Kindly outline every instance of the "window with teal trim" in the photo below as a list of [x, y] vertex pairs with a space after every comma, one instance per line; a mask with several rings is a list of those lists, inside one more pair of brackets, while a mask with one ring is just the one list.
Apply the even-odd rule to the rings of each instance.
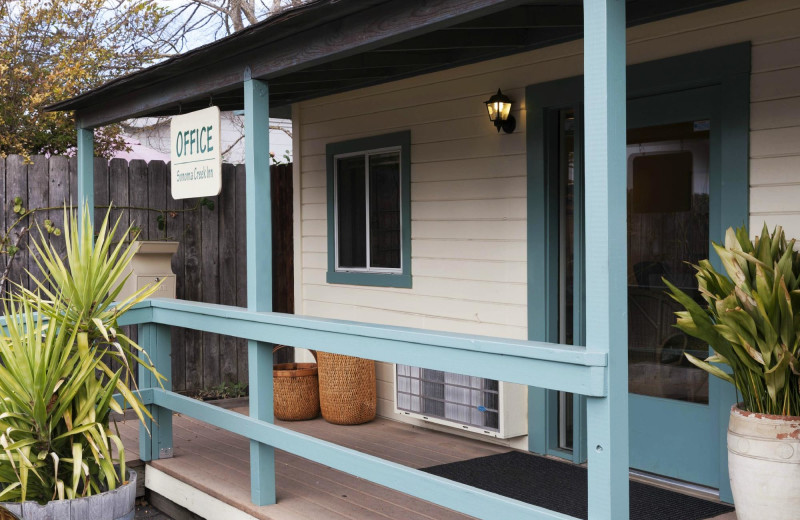
[[409, 145], [409, 132], [396, 133], [331, 144], [327, 146], [328, 188], [328, 283], [401, 287], [410, 287]]

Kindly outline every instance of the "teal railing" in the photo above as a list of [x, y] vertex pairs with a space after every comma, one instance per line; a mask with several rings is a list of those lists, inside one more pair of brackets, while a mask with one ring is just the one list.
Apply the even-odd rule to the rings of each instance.
[[[140, 344], [147, 349], [158, 371], [170, 378], [170, 326], [176, 326], [237, 337], [259, 342], [260, 348], [269, 349], [271, 343], [308, 348], [395, 363], [400, 363], [582, 394], [589, 399], [607, 399], [607, 354], [572, 346], [438, 332], [274, 313], [253, 312], [242, 308], [174, 300], [155, 299], [145, 302], [125, 315], [123, 325], [138, 324]], [[356, 476], [479, 518], [567, 519], [571, 517], [415, 470], [274, 425], [270, 420], [259, 420], [173, 393], [168, 381], [162, 389], [145, 370], [141, 370], [139, 383], [143, 402], [149, 406], [155, 420], [149, 426], [153, 435], [140, 434], [140, 451], [143, 461], [171, 456], [172, 444], [171, 412], [181, 413], [251, 439], [260, 448], [277, 448]], [[251, 407], [272, 408], [272, 366], [251, 375]], [[610, 481], [606, 464], [591, 464], [591, 454], [588, 475], [589, 494], [607, 494]], [[251, 468], [251, 484], [254, 490], [263, 489], [263, 483], [252, 480], [271, 479], [269, 486], [274, 486], [274, 469], [271, 458], [263, 458], [261, 467]], [[591, 415], [587, 428], [593, 428]]]

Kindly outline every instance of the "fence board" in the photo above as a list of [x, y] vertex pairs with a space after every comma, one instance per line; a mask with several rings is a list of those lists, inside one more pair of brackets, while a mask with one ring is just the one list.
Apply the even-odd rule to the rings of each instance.
[[[185, 280], [184, 298], [191, 301], [202, 301], [202, 269], [201, 264], [202, 238], [202, 220], [193, 214], [189, 215], [185, 213], [185, 230], [182, 240], [185, 254], [183, 267]], [[184, 341], [186, 361], [186, 382], [187, 388], [203, 388], [203, 363], [202, 332], [192, 329], [186, 329], [184, 333]], [[196, 201], [192, 199], [183, 200], [183, 209], [189, 209]]]
[[[167, 193], [168, 189], [167, 176], [167, 169], [165, 163], [161, 160], [148, 162], [147, 185], [149, 207], [159, 209], [167, 209]], [[167, 235], [165, 230], [158, 230], [158, 218], [161, 214], [157, 212], [148, 212], [148, 224], [146, 229], [143, 227], [144, 236], [149, 240], [158, 240]], [[167, 215], [163, 215], [166, 223]]]
[[142, 160], [132, 160], [128, 166], [128, 184], [130, 188], [128, 191], [128, 203], [131, 207], [129, 213], [130, 223], [140, 229], [142, 234], [139, 238], [144, 239], [149, 226], [148, 217], [148, 211], [134, 208], [146, 208], [152, 206], [149, 201], [149, 190], [142, 188], [148, 186], [148, 166], [146, 162]]
[[[226, 163], [222, 169], [223, 188], [217, 202], [216, 211], [218, 215], [219, 229], [218, 255], [219, 269], [219, 303], [227, 305], [238, 305], [237, 296], [236, 276], [237, 258], [240, 254], [237, 250], [236, 221], [236, 167]], [[238, 340], [229, 336], [221, 336], [219, 346], [221, 379], [223, 383], [234, 383], [238, 381]]]
[[130, 212], [126, 209], [114, 209], [129, 205], [130, 200], [129, 179], [129, 170], [127, 161], [120, 159], [112, 159], [110, 163], [109, 174], [109, 202], [112, 206], [111, 215], [111, 222], [114, 223], [119, 219], [119, 223], [115, 237], [116, 240], [124, 240], [127, 238], [124, 234], [130, 223]]
[[[245, 166], [223, 165], [223, 192], [213, 199], [216, 209], [201, 208], [196, 211], [182, 211], [196, 205], [198, 200], [176, 201], [169, 194], [169, 165], [161, 161], [143, 162], [95, 158], [95, 220], [101, 221], [111, 200], [115, 206], [135, 206], [141, 208], [165, 209], [165, 230], [158, 230], [158, 212], [141, 209], [112, 210], [112, 219], [121, 215], [119, 238], [132, 219], [142, 229], [141, 239], [171, 239], [181, 242], [171, 268], [176, 275], [176, 296], [183, 299], [242, 306], [246, 306]], [[75, 158], [34, 156], [30, 165], [19, 155], [0, 159], [0, 193], [7, 205], [0, 212], [0, 225], [6, 226], [16, 218], [10, 200], [19, 195], [27, 208], [45, 207], [60, 208], [37, 214], [38, 223], [49, 217], [56, 226], [63, 229], [62, 205], [76, 200], [77, 171]], [[176, 391], [194, 391], [226, 383], [246, 383], [248, 379], [246, 341], [238, 339], [175, 328], [172, 335], [173, 387]], [[292, 217], [292, 182], [291, 165], [272, 166], [273, 222], [273, 309], [280, 312], [293, 312]], [[28, 256], [24, 239], [19, 255], [13, 265], [11, 276], [29, 286], [24, 270], [34, 266]], [[288, 348], [275, 357], [278, 361], [291, 360], [292, 354]], [[64, 241], [55, 240], [56, 246], [63, 254]], [[137, 331], [128, 331], [134, 340]]]
[[[292, 185], [292, 164], [282, 164], [271, 166], [272, 229], [273, 241], [273, 311], [288, 313], [292, 313], [294, 307], [293, 266], [293, 247], [292, 220], [293, 208]], [[294, 348], [284, 348], [274, 354], [274, 363], [284, 363], [294, 361]]]
[[[118, 222], [116, 231], [114, 237], [116, 241], [128, 240], [126, 231], [131, 221], [131, 215], [129, 210], [123, 207], [130, 205], [130, 192], [129, 188], [130, 174], [130, 170], [128, 162], [122, 159], [112, 159], [109, 168], [108, 179], [109, 205], [111, 206], [110, 223], [112, 225]], [[131, 327], [123, 327], [121, 331], [135, 341], [138, 335], [133, 333]], [[110, 368], [115, 371], [121, 367], [121, 363], [114, 359], [110, 365]]]
[[[94, 190], [95, 210], [94, 214], [96, 223], [102, 222], [106, 214], [110, 198], [109, 180], [110, 178], [110, 165], [108, 161], [98, 157], [94, 159]], [[71, 170], [70, 185], [72, 200], [77, 202], [77, 162], [71, 162], [72, 169]]]
[[[183, 207], [183, 200], [174, 200], [171, 196], [167, 196], [167, 208], [171, 211], [166, 218], [166, 226], [167, 236], [172, 240], [179, 241], [180, 245], [172, 260], [172, 270], [176, 275], [176, 297], [180, 299], [186, 299], [186, 286], [184, 272], [185, 246], [183, 239], [184, 231], [184, 214], [180, 211]], [[186, 340], [185, 336], [186, 330], [182, 328], [173, 327], [171, 336], [173, 363], [173, 387], [175, 391], [195, 390], [187, 385], [186, 374]], [[167, 164], [165, 169], [166, 173], [166, 184], [169, 191], [171, 188], [171, 165]]]
[[[13, 199], [19, 197], [23, 199], [23, 205], [27, 207], [28, 166], [22, 156], [11, 155], [7, 157], [6, 199], [9, 203], [5, 210], [7, 220], [10, 226], [17, 220], [18, 215], [13, 212]], [[25, 275], [24, 271], [27, 266], [27, 251], [26, 242], [20, 234], [22, 226], [17, 226], [9, 237], [11, 244], [17, 244], [19, 250], [16, 256], [12, 259], [8, 277], [9, 282], [18, 283], [22, 282]]]
[[2, 209], [0, 209], [0, 227], [4, 232], [6, 229], [6, 215], [8, 208], [10, 202], [6, 195], [6, 157], [0, 157], [0, 197], [2, 197]]
[[[94, 221], [97, 226], [102, 222], [107, 213], [110, 199], [110, 190], [109, 186], [110, 170], [110, 163], [102, 158], [94, 158], [94, 196], [95, 204]], [[77, 163], [73, 158], [70, 162], [70, 187], [71, 201], [75, 202], [78, 200], [77, 193]], [[82, 211], [82, 208], [78, 208], [77, 211]]]
[[[53, 210], [49, 211], [49, 218], [55, 227], [63, 232], [64, 222], [64, 213], [63, 208], [66, 202], [70, 202], [70, 183], [69, 160], [67, 157], [59, 156], [51, 156], [49, 162], [49, 179], [48, 204]], [[52, 243], [59, 254], [63, 256], [66, 250], [65, 244], [63, 240], [54, 240]]]
[[[236, 182], [235, 187], [235, 212], [237, 253], [235, 257], [236, 265], [236, 275], [237, 305], [241, 307], [247, 307], [246, 256], [246, 210], [245, 181], [245, 165], [237, 165], [235, 171]], [[237, 338], [238, 349], [237, 360], [239, 377], [239, 381], [248, 382], [248, 360], [247, 341]]]
[[[219, 285], [219, 256], [213, 252], [219, 247], [219, 196], [208, 198], [215, 204], [215, 210], [211, 211], [207, 208], [201, 207], [194, 217], [201, 222], [201, 228], [200, 273], [202, 289], [202, 301], [208, 303], [218, 303], [220, 298]], [[220, 376], [220, 338], [218, 334], [202, 333], [201, 341], [203, 353], [203, 387], [207, 388], [217, 386], [221, 383]]]
[[[69, 160], [67, 157], [59, 156], [52, 156], [49, 160], [48, 177], [49, 175], [48, 204], [52, 209], [49, 213], [49, 218], [56, 227], [63, 230], [63, 210], [65, 203], [69, 203], [70, 199], [70, 183]], [[58, 250], [63, 251], [63, 247]]]
[[[149, 198], [149, 189], [142, 189], [148, 186], [148, 164], [142, 160], [131, 160], [128, 165], [128, 204], [131, 208], [128, 212], [130, 225], [140, 228], [139, 234], [126, 237], [131, 240], [136, 236], [141, 240], [147, 239], [145, 234], [148, 230], [148, 211], [138, 208], [145, 208], [150, 207]], [[133, 341], [138, 343], [139, 339], [138, 334], [138, 327], [123, 327], [124, 331]]]
[[286, 254], [287, 251], [292, 251], [292, 221], [293, 215], [292, 180], [292, 163], [272, 166], [272, 216], [273, 250], [279, 254], [274, 254], [273, 271], [274, 294], [273, 299], [273, 310], [277, 312], [294, 313], [294, 296], [293, 277], [294, 267], [292, 254]]
[[[49, 177], [48, 158], [42, 155], [36, 155], [31, 157], [32, 163], [28, 169], [28, 190], [25, 204], [29, 209], [40, 208], [47, 208], [49, 205]], [[29, 233], [26, 241], [28, 246], [32, 245], [32, 239], [38, 238], [37, 224], [43, 229], [43, 223], [48, 217], [48, 212], [36, 212], [29, 221]], [[33, 254], [29, 249], [27, 270], [38, 280], [42, 281], [42, 273], [37, 264]]]

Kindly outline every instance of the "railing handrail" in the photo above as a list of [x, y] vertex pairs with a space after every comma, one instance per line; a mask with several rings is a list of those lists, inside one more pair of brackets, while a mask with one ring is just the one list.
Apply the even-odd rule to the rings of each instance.
[[[487, 352], [588, 366], [607, 366], [607, 354], [600, 352], [587, 351], [584, 347], [545, 342], [504, 338], [407, 327], [402, 327], [274, 312], [257, 312], [241, 307], [165, 298], [155, 298], [139, 303], [120, 320], [121, 326], [137, 323], [136, 311], [148, 308], [187, 311], [197, 314], [255, 322], [342, 333], [379, 339], [399, 339], [411, 343], [429, 344], [449, 348]], [[155, 313], [150, 322], [162, 323]]]
[[389, 362], [420, 366], [591, 396], [606, 396], [606, 373], [607, 355], [576, 346], [408, 328], [278, 313], [250, 311], [244, 308], [171, 299], [152, 299], [138, 305], [120, 320], [120, 325], [144, 324], [149, 323], [182, 327], [252, 340], [327, 351]]
[[[142, 395], [156, 420], [146, 421], [154, 435], [151, 440], [146, 433], [140, 433], [140, 455], [144, 461], [172, 456], [172, 413], [177, 412], [245, 436], [251, 440], [251, 492], [255, 504], [274, 503], [274, 494], [266, 502], [254, 490], [274, 490], [274, 457], [262, 457], [261, 452], [277, 448], [458, 511], [484, 518], [528, 518], [540, 520], [576, 520], [569, 516], [436, 477], [272, 424], [272, 389], [270, 343], [276, 343], [322, 350], [376, 360], [413, 365], [586, 395], [591, 399], [606, 401], [608, 394], [608, 376], [607, 355], [574, 346], [442, 332], [249, 310], [243, 308], [170, 299], [151, 299], [129, 311], [120, 321], [121, 325], [139, 324], [141, 345], [149, 350], [157, 369], [168, 375], [171, 361], [170, 328], [174, 326], [249, 339], [251, 385], [250, 418], [172, 393], [169, 377], [161, 390], [146, 370], [140, 370]], [[603, 466], [589, 467], [589, 491], [602, 487]], [[261, 354], [254, 363], [254, 353]]]

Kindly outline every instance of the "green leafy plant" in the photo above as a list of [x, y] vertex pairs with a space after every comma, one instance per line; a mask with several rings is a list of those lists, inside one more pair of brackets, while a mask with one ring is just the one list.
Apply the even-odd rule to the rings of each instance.
[[[6, 327], [0, 330], [0, 490], [0, 501], [48, 500], [81, 497], [116, 488], [125, 476], [123, 444], [109, 426], [111, 411], [122, 412], [122, 406], [111, 397], [120, 393], [125, 406], [131, 408], [143, 422], [150, 414], [131, 388], [133, 369], [139, 364], [162, 380], [146, 353], [134, 342], [120, 332], [117, 321], [122, 314], [155, 291], [158, 285], [147, 286], [119, 303], [115, 301], [125, 280], [123, 273], [132, 256], [131, 245], [113, 241], [119, 221], [110, 227], [107, 214], [95, 239], [88, 207], [84, 207], [80, 225], [74, 213], [65, 216], [66, 260], [61, 259], [54, 244], [48, 242], [42, 230], [32, 247], [38, 266], [44, 274], [40, 279], [31, 275], [36, 290], [19, 288], [19, 292], [8, 301], [5, 308]], [[107, 362], [110, 357], [119, 361], [120, 368], [112, 370]]]
[[[781, 226], [770, 233], [765, 223], [760, 236], [751, 241], [746, 228], [727, 229], [724, 245], [712, 244], [720, 258], [726, 274], [718, 273], [707, 259], [694, 265], [700, 293], [707, 305], [703, 306], [666, 280], [671, 296], [686, 309], [676, 313], [678, 318], [676, 326], [683, 331], [708, 343], [713, 348], [714, 354], [703, 361], [686, 353], [688, 361], [711, 374], [734, 384], [741, 395], [744, 408], [752, 412], [780, 415], [800, 416], [800, 363], [797, 356], [800, 342], [800, 255], [794, 248], [795, 240], [787, 241]], [[728, 365], [730, 373], [719, 366]]]

